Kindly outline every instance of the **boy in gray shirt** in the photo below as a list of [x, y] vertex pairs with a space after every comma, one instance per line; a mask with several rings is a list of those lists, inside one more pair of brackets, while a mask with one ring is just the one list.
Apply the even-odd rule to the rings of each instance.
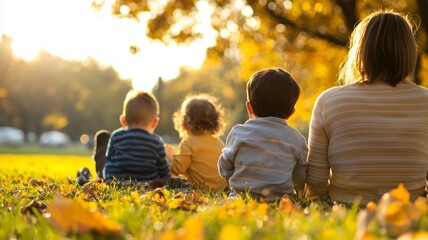
[[259, 71], [253, 74], [247, 84], [247, 99], [246, 106], [250, 119], [243, 124], [239, 124], [233, 127], [228, 136], [218, 163], [219, 174], [228, 181], [230, 189], [237, 193], [249, 193], [251, 197], [271, 202], [278, 200], [284, 195], [293, 196], [295, 191], [303, 193], [306, 177], [307, 159], [307, 147], [306, 140], [298, 130], [288, 125], [286, 121], [295, 111], [294, 107], [300, 93], [300, 89], [298, 85], [288, 72], [280, 68], [272, 68]]

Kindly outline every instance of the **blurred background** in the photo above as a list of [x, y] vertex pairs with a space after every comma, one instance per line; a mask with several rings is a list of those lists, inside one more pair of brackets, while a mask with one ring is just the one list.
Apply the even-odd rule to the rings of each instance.
[[19, 147], [28, 144], [53, 147], [66, 147], [72, 143], [91, 147], [93, 136], [98, 129], [114, 130], [120, 126], [119, 117], [126, 92], [132, 88], [149, 91], [156, 95], [161, 105], [160, 123], [156, 131], [166, 142], [177, 143], [179, 139], [172, 122], [172, 116], [185, 96], [191, 93], [209, 93], [220, 99], [226, 110], [227, 127], [223, 139], [234, 124], [246, 122], [247, 116], [245, 108], [245, 83], [254, 71], [269, 67], [282, 67], [290, 71], [302, 88], [301, 96], [296, 107], [296, 112], [289, 122], [307, 136], [311, 111], [317, 96], [324, 90], [335, 85], [338, 69], [347, 52], [348, 38], [357, 22], [372, 12], [381, 9], [391, 9], [408, 14], [414, 23], [419, 46], [417, 64], [412, 80], [421, 85], [428, 86], [428, 0], [203, 0], [37, 0], [33, 1], [15, 0], [0, 0], [0, 145]]

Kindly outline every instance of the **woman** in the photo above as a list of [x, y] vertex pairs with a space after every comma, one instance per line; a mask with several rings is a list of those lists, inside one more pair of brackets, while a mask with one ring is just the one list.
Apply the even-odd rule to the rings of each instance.
[[401, 183], [410, 191], [412, 198], [423, 194], [425, 189], [425, 180], [428, 169], [428, 90], [405, 79], [413, 73], [417, 54], [417, 48], [410, 21], [406, 16], [390, 11], [380, 11], [370, 15], [358, 24], [351, 36], [350, 43], [350, 50], [340, 72], [340, 79], [344, 81], [345, 85], [328, 89], [319, 96], [314, 108], [310, 126], [307, 183], [309, 197], [329, 195], [335, 201], [352, 203], [356, 201], [365, 204], [378, 198]]

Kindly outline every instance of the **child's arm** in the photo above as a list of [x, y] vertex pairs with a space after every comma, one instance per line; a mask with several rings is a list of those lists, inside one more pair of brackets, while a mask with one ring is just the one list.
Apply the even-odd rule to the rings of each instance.
[[224, 178], [229, 182], [230, 177], [233, 175], [234, 171], [234, 157], [237, 146], [234, 144], [237, 142], [234, 136], [234, 129], [232, 129], [227, 138], [226, 141], [225, 147], [222, 149], [222, 153], [218, 161], [218, 167], [219, 175]]
[[303, 140], [302, 148], [296, 160], [296, 164], [293, 171], [293, 176], [292, 176], [294, 187], [296, 190], [300, 198], [303, 197], [304, 190], [306, 178], [307, 176], [307, 157], [308, 149], [305, 140]]
[[224, 151], [226, 149], [223, 149], [223, 152], [220, 157], [218, 163], [218, 167], [219, 175], [224, 178], [228, 180], [233, 175], [234, 171], [234, 166], [233, 161], [229, 158], [227, 156]]
[[167, 157], [163, 141], [160, 138], [159, 141], [160, 139], [158, 151], [159, 155], [159, 159], [157, 165], [157, 170], [160, 177], [161, 178], [169, 178], [170, 176], [170, 170], [168, 161], [166, 157]]
[[173, 160], [173, 156], [175, 153], [175, 149], [172, 145], [168, 144], [164, 144], [165, 149], [166, 153], [166, 157], [169, 163], [171, 163]]
[[178, 153], [174, 154], [174, 155], [171, 162], [171, 170], [173, 174], [185, 174], [190, 165], [192, 161], [192, 152], [191, 145], [188, 140], [182, 140], [182, 141], [179, 146], [179, 149]]

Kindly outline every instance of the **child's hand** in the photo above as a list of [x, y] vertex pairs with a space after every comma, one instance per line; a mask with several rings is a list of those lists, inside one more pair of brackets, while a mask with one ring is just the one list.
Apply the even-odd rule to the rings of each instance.
[[165, 149], [166, 153], [166, 157], [169, 163], [171, 163], [173, 159], [173, 156], [175, 152], [175, 149], [172, 145], [168, 144], [164, 144]]

